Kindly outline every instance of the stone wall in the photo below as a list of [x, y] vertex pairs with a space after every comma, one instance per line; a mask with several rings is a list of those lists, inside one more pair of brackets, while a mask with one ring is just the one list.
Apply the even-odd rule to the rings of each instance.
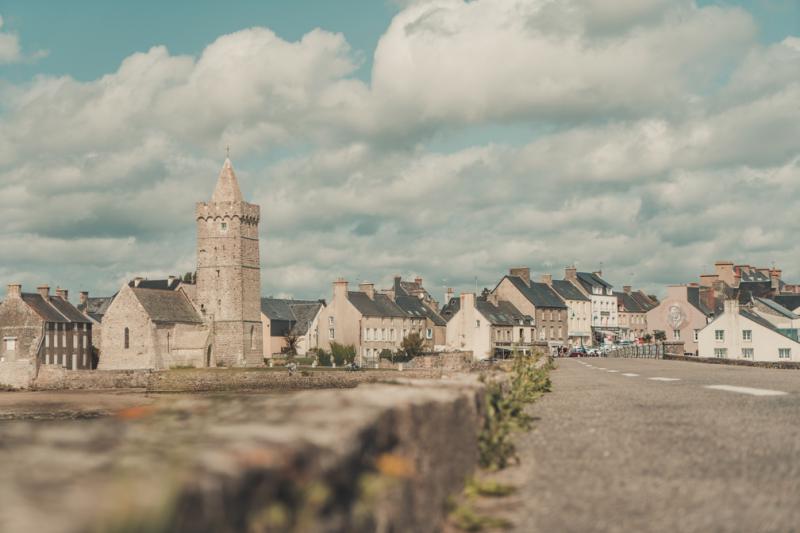
[[31, 359], [26, 360], [21, 360], [0, 362], [0, 389], [25, 389], [29, 387], [35, 373], [35, 361]]
[[675, 355], [665, 355], [663, 359], [715, 364], [768, 368], [783, 369], [800, 369], [800, 362], [782, 361], [753, 361], [738, 359], [716, 358], [710, 358], [693, 356]]
[[197, 533], [239, 531], [304, 532], [441, 531], [448, 496], [460, 491], [478, 461], [477, 436], [483, 423], [483, 386], [473, 378], [369, 385], [346, 391], [308, 391], [290, 395], [198, 396], [163, 396], [144, 407], [124, 410], [117, 416], [81, 421], [79, 431], [74, 422], [50, 421], [46, 424], [23, 421], [5, 422], [3, 446], [7, 456], [15, 458], [0, 469], [0, 530], [69, 533], [84, 531], [164, 531]]
[[403, 368], [414, 369], [441, 369], [447, 371], [461, 371], [468, 370], [473, 363], [473, 353], [469, 351], [458, 352], [443, 352], [439, 354], [428, 355], [417, 357], [405, 364]]

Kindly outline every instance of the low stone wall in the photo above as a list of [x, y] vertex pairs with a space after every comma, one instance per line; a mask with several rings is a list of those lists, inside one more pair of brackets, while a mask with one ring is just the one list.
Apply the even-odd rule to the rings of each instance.
[[470, 350], [463, 352], [443, 352], [439, 354], [416, 357], [404, 365], [404, 368], [411, 369], [441, 369], [447, 371], [460, 371], [469, 370], [474, 363], [473, 354]]
[[34, 361], [26, 360], [0, 362], [0, 389], [24, 389], [28, 388], [35, 372]]
[[0, 460], [0, 531], [35, 531], [39, 533], [68, 533], [90, 531], [230, 532], [234, 531], [321, 532], [413, 531], [425, 533], [441, 530], [448, 496], [459, 492], [478, 460], [477, 436], [483, 423], [484, 388], [473, 375], [451, 380], [400, 380], [395, 384], [373, 384], [347, 390], [307, 391], [281, 396], [249, 395], [160, 396], [154, 404], [121, 411], [117, 416], [74, 423], [14, 421], [4, 423], [3, 456]]
[[370, 370], [351, 372], [345, 370], [307, 369], [290, 374], [286, 369], [233, 369], [219, 368], [154, 371], [148, 370], [111, 370], [71, 371], [58, 367], [42, 367], [32, 386], [35, 390], [95, 390], [118, 389], [144, 389], [149, 391], [186, 392], [257, 390], [285, 391], [296, 390], [338, 388], [351, 388], [363, 383], [372, 383], [400, 378], [439, 378], [442, 372], [437, 369], [423, 369], [411, 370], [401, 373], [391, 370]]
[[712, 358], [689, 356], [665, 355], [663, 359], [715, 364], [731, 365], [736, 366], [744, 366], [781, 369], [800, 369], [800, 362], [754, 361], [720, 358]]

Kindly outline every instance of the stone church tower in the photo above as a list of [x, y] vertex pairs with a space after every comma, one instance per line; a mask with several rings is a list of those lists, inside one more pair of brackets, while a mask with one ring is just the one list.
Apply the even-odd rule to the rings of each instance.
[[226, 158], [210, 203], [196, 204], [197, 238], [197, 285], [196, 302], [212, 331], [212, 343], [206, 358], [211, 366], [222, 363], [226, 366], [253, 366], [263, 364], [263, 334], [260, 316], [260, 263], [258, 226], [260, 218], [260, 206], [244, 202], [230, 159]]

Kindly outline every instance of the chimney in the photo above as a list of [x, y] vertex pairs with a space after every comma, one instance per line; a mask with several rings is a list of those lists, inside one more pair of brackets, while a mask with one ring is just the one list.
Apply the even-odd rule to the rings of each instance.
[[22, 289], [22, 285], [17, 283], [12, 283], [7, 286], [7, 296], [6, 294], [7, 299], [16, 298], [21, 298]]
[[346, 299], [348, 290], [348, 282], [343, 278], [339, 278], [333, 282], [333, 300], [335, 301], [338, 299]]
[[632, 289], [633, 288], [629, 285], [625, 285], [624, 287], [623, 285], [623, 292], [626, 294], [630, 294]]
[[85, 307], [88, 303], [89, 294], [88, 291], [80, 291], [79, 296], [79, 304]]
[[497, 307], [499, 302], [497, 294], [493, 292], [486, 294], [486, 300], [490, 303], [496, 307]]
[[598, 271], [594, 271], [593, 274], [598, 277], [602, 278], [602, 270], [596, 270]]
[[704, 274], [700, 276], [700, 285], [704, 287], [712, 287], [717, 280], [718, 280], [718, 276], [715, 274]]
[[66, 301], [68, 301], [68, 290], [57, 287], [55, 292], [56, 296]]
[[577, 278], [577, 270], [575, 266], [565, 267], [565, 279], [568, 280], [576, 280]]
[[550, 274], [542, 274], [540, 277], [540, 281], [543, 283], [547, 284], [548, 286], [552, 286], [552, 275]]
[[37, 290], [38, 294], [42, 296], [43, 298], [48, 299], [50, 295], [49, 292], [49, 286], [45, 285], [37, 286]]
[[374, 288], [374, 284], [370, 282], [361, 282], [359, 285], [359, 291], [366, 293], [368, 297], [372, 300], [374, 300], [375, 292]]
[[715, 273], [721, 281], [732, 287], [736, 286], [734, 278], [735, 277], [733, 265], [733, 262], [729, 261], [717, 261], [715, 264]]
[[420, 287], [422, 287], [423, 282], [423, 278], [419, 277], [416, 277], [414, 281], [415, 281], [415, 285], [416, 284]]
[[739, 303], [737, 299], [726, 299], [724, 302], [724, 313], [737, 314], [739, 313]]
[[167, 281], [168, 279], [168, 286], [171, 287], [175, 281], [176, 279], [177, 278], [173, 275], [169, 275]]
[[445, 293], [445, 305], [447, 305], [454, 296], [455, 293], [453, 288], [447, 288], [446, 292]]
[[460, 309], [471, 309], [475, 307], [475, 293], [461, 293], [460, 298]]
[[524, 281], [526, 285], [530, 286], [530, 269], [527, 267], [520, 267], [516, 268], [511, 268], [508, 275], [519, 277]]
[[771, 282], [771, 289], [776, 290], [780, 290], [780, 284], [782, 275], [782, 271], [778, 269], [772, 269], [769, 273], [770, 278]]
[[134, 281], [134, 287], [138, 287], [142, 280], [144, 279], [141, 277], [135, 277], [133, 281]]

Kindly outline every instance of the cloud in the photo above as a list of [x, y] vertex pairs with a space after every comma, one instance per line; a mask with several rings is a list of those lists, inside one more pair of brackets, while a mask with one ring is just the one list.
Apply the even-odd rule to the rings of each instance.
[[[18, 36], [16, 34], [7, 32], [0, 31], [0, 64], [14, 63], [20, 61], [22, 57]], [[0, 16], [0, 28], [1, 30], [4, 24], [2, 16]]]
[[[437, 295], [445, 284], [463, 289], [493, 285], [508, 266], [529, 264], [535, 272], [559, 272], [568, 263], [603, 269], [617, 285], [630, 282], [654, 291], [663, 283], [689, 280], [719, 257], [783, 266], [787, 276], [799, 277], [794, 206], [800, 194], [800, 46], [793, 36], [766, 48], [755, 41], [756, 23], [748, 13], [736, 8], [700, 7], [690, 0], [643, 0], [634, 2], [510, 0], [432, 0], [403, 3], [375, 49], [370, 84], [352, 77], [364, 59], [341, 34], [316, 29], [295, 41], [283, 40], [268, 28], [250, 28], [218, 37], [196, 56], [173, 54], [163, 45], [129, 55], [116, 70], [90, 82], [48, 75], [4, 88], [0, 121], [0, 249], [5, 250], [0, 284], [18, 278], [31, 285], [44, 281], [109, 293], [134, 274], [159, 275], [189, 271], [194, 265], [194, 203], [211, 195], [224, 145], [232, 144], [235, 168], [248, 197], [261, 206], [264, 294], [327, 297], [336, 276], [388, 285], [393, 275], [422, 275]], [[470, 131], [494, 140], [469, 141]]]

